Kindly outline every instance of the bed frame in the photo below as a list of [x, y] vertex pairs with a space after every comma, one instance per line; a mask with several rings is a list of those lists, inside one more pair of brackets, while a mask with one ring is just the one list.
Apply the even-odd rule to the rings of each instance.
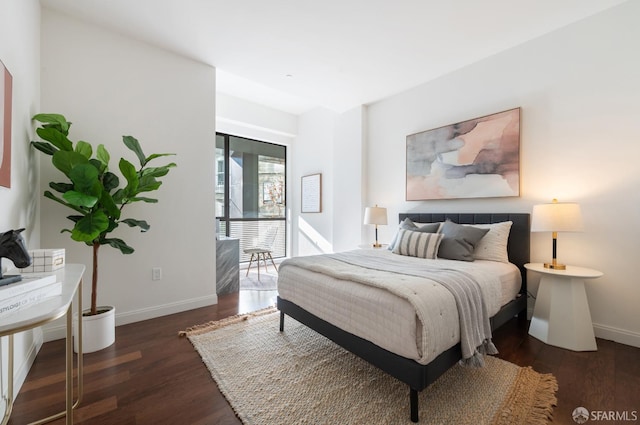
[[[429, 364], [424, 365], [386, 350], [366, 340], [345, 331], [308, 312], [294, 303], [278, 297], [277, 306], [280, 311], [280, 332], [284, 331], [284, 319], [287, 315], [328, 338], [334, 342], [408, 385], [410, 389], [410, 413], [412, 422], [418, 422], [418, 392], [427, 387], [462, 358], [460, 343], [442, 353]], [[510, 261], [519, 267], [522, 275], [522, 286], [517, 298], [501, 308], [499, 312], [491, 318], [491, 327], [493, 331], [515, 316], [526, 317], [527, 299], [526, 271], [523, 265], [529, 262], [530, 254], [530, 214], [522, 213], [404, 213], [399, 215], [400, 222], [409, 217], [412, 221], [422, 223], [441, 222], [447, 219], [462, 224], [484, 224], [513, 221], [507, 247]]]

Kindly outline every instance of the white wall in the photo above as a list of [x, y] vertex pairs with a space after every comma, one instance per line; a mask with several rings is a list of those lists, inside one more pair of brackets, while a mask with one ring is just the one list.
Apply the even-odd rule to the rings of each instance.
[[[333, 238], [334, 206], [333, 196], [334, 190], [333, 153], [334, 145], [334, 131], [336, 124], [337, 114], [324, 108], [317, 108], [300, 115], [298, 123], [298, 136], [295, 142], [295, 150], [292, 168], [293, 173], [291, 186], [294, 194], [292, 205], [290, 205], [293, 232], [292, 251], [293, 256], [333, 252]], [[321, 213], [301, 213], [301, 176], [321, 173], [322, 192]]]
[[[366, 107], [356, 107], [337, 116], [335, 128], [332, 171], [334, 180], [333, 201], [333, 249], [337, 252], [355, 249], [361, 242], [361, 225], [365, 208], [363, 195], [365, 173], [363, 156], [366, 138]], [[373, 238], [373, 228], [368, 228], [371, 232], [370, 234]]]
[[[416, 88], [371, 105], [369, 111], [367, 166], [367, 198], [388, 206], [390, 221], [402, 211], [463, 212], [478, 211], [482, 212], [499, 211], [530, 212], [534, 204], [548, 202], [555, 197], [562, 201], [573, 201], [581, 203], [586, 232], [578, 234], [560, 234], [558, 244], [559, 260], [565, 263], [598, 269], [604, 272], [604, 277], [586, 283], [593, 321], [597, 336], [640, 347], [640, 316], [637, 312], [640, 296], [635, 262], [640, 238], [640, 169], [636, 161], [640, 156], [640, 78], [640, 57], [638, 53], [640, 2], [628, 2], [622, 5]], [[508, 109], [521, 106], [521, 194], [519, 198], [452, 200], [413, 202], [404, 201], [406, 135]], [[548, 260], [551, 255], [551, 234], [533, 234], [532, 239], [532, 262]], [[389, 241], [396, 226], [383, 226], [380, 232], [382, 241]], [[531, 288], [535, 294], [539, 277], [530, 274]]]
[[[293, 233], [292, 256], [326, 253], [356, 249], [362, 240], [362, 223], [364, 207], [364, 182], [366, 165], [363, 159], [366, 136], [366, 107], [357, 107], [340, 114], [318, 107], [301, 115], [298, 121], [298, 136], [294, 144], [292, 188], [293, 196], [291, 211]], [[316, 173], [322, 173], [322, 213], [301, 213], [301, 177]]]
[[[39, 37], [40, 7], [37, 0], [3, 0], [0, 6], [0, 59], [13, 76], [12, 129], [12, 169], [11, 188], [0, 187], [0, 232], [23, 227], [27, 229], [23, 234], [28, 247], [38, 247], [40, 239], [39, 212], [38, 208], [39, 196], [37, 157], [29, 145], [33, 133], [30, 117], [40, 109], [40, 41]], [[15, 374], [16, 394], [22, 383], [35, 356], [37, 348], [42, 343], [42, 333], [28, 331], [15, 336]], [[0, 338], [1, 380], [2, 396], [6, 396], [7, 380], [7, 337]], [[4, 414], [4, 403], [0, 403], [0, 417]], [[3, 265], [10, 266], [12, 262], [3, 258]]]
[[[163, 186], [152, 196], [160, 199], [158, 204], [133, 204], [125, 214], [134, 218], [145, 219], [152, 225], [150, 231], [144, 234], [124, 226], [113, 235], [122, 238], [137, 250], [133, 255], [124, 255], [107, 245], [100, 249], [100, 273], [99, 304], [116, 305], [116, 324], [122, 324], [216, 303], [215, 277], [214, 166], [215, 127], [215, 69], [148, 45], [84, 23], [44, 8], [42, 16], [42, 111], [61, 113], [74, 123], [70, 134], [71, 140], [86, 140], [95, 144], [103, 143], [111, 153], [113, 170], [117, 170], [117, 161], [122, 155], [136, 161], [122, 143], [122, 134], [137, 137], [146, 153], [173, 152], [178, 156], [168, 159], [179, 164], [163, 180]], [[69, 227], [67, 209], [47, 199], [42, 199], [42, 247], [66, 247], [67, 262], [91, 265], [91, 248], [70, 240], [68, 233], [60, 234], [60, 229]], [[42, 186], [59, 177], [58, 173], [50, 164], [49, 157], [44, 157], [42, 163]], [[88, 305], [91, 272], [86, 272], [84, 282], [84, 306]], [[151, 281], [152, 267], [162, 267], [163, 280]]]
[[253, 139], [287, 146], [291, 145], [297, 133], [297, 116], [292, 114], [277, 110], [226, 94], [217, 92], [216, 97], [216, 130], [220, 132]]

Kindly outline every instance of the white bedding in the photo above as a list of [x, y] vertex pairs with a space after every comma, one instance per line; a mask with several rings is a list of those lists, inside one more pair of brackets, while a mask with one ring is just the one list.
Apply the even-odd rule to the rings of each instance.
[[[427, 310], [428, 320], [423, 324], [418, 320], [414, 309], [408, 301], [383, 289], [356, 282], [347, 281], [304, 269], [293, 265], [280, 268], [278, 284], [279, 296], [296, 304], [313, 314], [346, 331], [368, 340], [379, 346], [404, 357], [426, 364], [443, 352], [460, 341], [460, 329], [457, 310], [453, 296], [442, 285], [430, 280], [391, 272], [377, 271], [390, 281], [423, 279], [430, 288], [427, 296], [422, 300]], [[377, 256], [381, 263], [392, 260], [409, 269], [423, 265], [427, 262], [444, 267], [465, 271], [474, 275], [481, 287], [489, 315], [493, 316], [503, 305], [514, 299], [520, 289], [521, 277], [518, 268], [514, 264], [479, 260], [468, 262], [438, 259], [432, 260], [397, 255], [385, 250], [366, 250], [362, 255]], [[425, 345], [427, 352], [422, 353], [422, 334], [427, 340]]]

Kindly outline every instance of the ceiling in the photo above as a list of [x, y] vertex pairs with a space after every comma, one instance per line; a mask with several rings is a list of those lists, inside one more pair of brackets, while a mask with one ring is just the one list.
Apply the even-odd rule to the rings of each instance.
[[278, 0], [40, 0], [44, 6], [216, 67], [218, 91], [296, 114], [318, 106], [341, 112], [359, 105], [368, 104], [418, 85], [619, 4], [627, 0]]

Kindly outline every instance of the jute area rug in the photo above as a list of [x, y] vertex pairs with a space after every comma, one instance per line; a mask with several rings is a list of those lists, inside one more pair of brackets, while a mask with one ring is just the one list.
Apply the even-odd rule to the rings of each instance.
[[[408, 386], [393, 378], [289, 317], [285, 318], [285, 332], [279, 333], [279, 313], [271, 309], [193, 327], [180, 333], [187, 336], [201, 356], [221, 391], [244, 424], [411, 424]], [[420, 424], [545, 424], [550, 418], [556, 399], [557, 382], [552, 375], [544, 375], [493, 357], [487, 357], [485, 368], [469, 368], [456, 365], [425, 390], [419, 393]]]

